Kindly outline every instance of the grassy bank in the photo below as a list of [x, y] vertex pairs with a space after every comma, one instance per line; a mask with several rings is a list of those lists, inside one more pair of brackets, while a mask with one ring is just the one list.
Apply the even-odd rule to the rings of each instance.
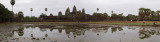
[[[130, 25], [139, 26], [153, 26], [153, 23], [156, 22], [157, 22], [157, 25], [160, 25], [160, 21], [145, 21], [147, 23], [144, 25], [143, 22], [143, 21], [100, 21], [98, 22], [79, 22], [82, 23], [97, 24], [103, 24], [116, 25]], [[12, 25], [23, 24], [65, 24], [72, 23], [73, 24], [78, 22], [20, 22], [18, 23], [0, 23], [0, 26]]]
[[104, 24], [117, 25], [131, 25], [140, 26], [144, 26], [145, 25], [150, 26], [155, 25], [152, 23], [156, 22], [158, 26], [159, 24], [160, 26], [160, 21], [145, 21], [146, 24], [143, 24], [143, 21], [104, 21], [100, 22], [83, 22], [85, 23], [98, 24]]
[[[141, 26], [153, 26], [153, 23], [156, 22], [158, 26], [159, 24], [160, 26], [160, 21], [145, 21], [146, 24], [143, 24], [143, 21], [100, 21], [96, 22], [79, 22], [82, 23], [97, 24], [103, 24], [116, 25], [128, 25]], [[57, 24], [55, 23], [60, 24], [65, 24], [72, 23], [73, 24], [78, 22], [23, 22], [26, 24], [52, 24], [50, 23]]]

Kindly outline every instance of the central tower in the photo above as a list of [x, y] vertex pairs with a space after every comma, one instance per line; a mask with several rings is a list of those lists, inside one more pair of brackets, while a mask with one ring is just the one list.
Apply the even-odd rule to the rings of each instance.
[[77, 10], [75, 4], [73, 8], [72, 14], [76, 14]]

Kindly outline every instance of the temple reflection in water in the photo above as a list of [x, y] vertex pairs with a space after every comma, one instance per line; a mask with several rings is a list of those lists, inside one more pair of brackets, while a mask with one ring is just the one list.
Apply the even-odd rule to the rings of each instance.
[[45, 40], [49, 41], [51, 40], [58, 41], [62, 41], [62, 42], [66, 40], [69, 41], [74, 42], [76, 40], [77, 40], [76, 42], [79, 42], [79, 40], [84, 40], [85, 42], [85, 39], [92, 38], [92, 40], [100, 39], [104, 39], [104, 38], [106, 39], [112, 37], [111, 39], [118, 39], [116, 40], [120, 39], [118, 40], [127, 39], [124, 37], [128, 36], [126, 37], [133, 38], [139, 38], [136, 40], [141, 39], [146, 39], [151, 38], [156, 36], [160, 36], [160, 31], [159, 29], [143, 28], [136, 28], [124, 27], [118, 26], [108, 27], [110, 26], [102, 27], [87, 27], [89, 28], [78, 26], [67, 27], [57, 28], [46, 28], [34, 27], [30, 26], [32, 27], [19, 27], [21, 28], [13, 31], [13, 36], [11, 37], [16, 38], [20, 40], [20, 39], [24, 39], [39, 40]]

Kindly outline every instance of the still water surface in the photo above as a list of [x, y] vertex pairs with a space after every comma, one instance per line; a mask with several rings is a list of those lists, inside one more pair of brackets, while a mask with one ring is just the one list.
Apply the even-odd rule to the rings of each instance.
[[[6, 40], [10, 42], [160, 42], [160, 28], [148, 27], [131, 26], [116, 26], [100, 25], [79, 25], [81, 26], [73, 25], [55, 25], [57, 26], [52, 26], [51, 28], [51, 25], [49, 29], [49, 27], [35, 26], [23, 26], [19, 27], [16, 29], [12, 31], [12, 33], [11, 37], [6, 37]], [[1, 41], [3, 41], [2, 39]]]

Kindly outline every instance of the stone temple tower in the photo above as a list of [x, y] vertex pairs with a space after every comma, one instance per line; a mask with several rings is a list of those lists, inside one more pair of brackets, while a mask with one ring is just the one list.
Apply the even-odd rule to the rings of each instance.
[[69, 6], [66, 10], [65, 15], [69, 15], [70, 13], [70, 11]]
[[72, 14], [76, 14], [77, 10], [75, 4], [73, 8]]
[[86, 14], [85, 11], [84, 7], [82, 10], [82, 14]]

